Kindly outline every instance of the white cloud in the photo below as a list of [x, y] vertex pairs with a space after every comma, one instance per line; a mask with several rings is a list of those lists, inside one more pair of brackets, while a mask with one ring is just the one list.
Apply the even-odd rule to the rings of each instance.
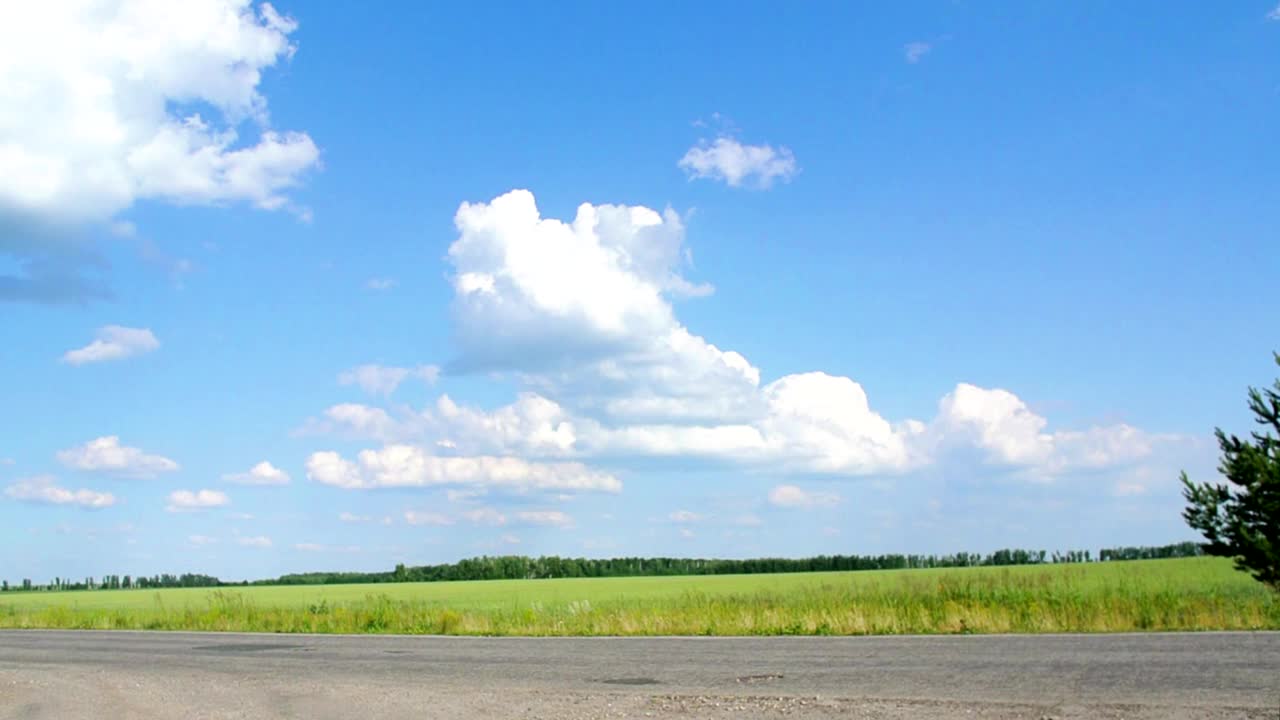
[[202, 535], [190, 535], [188, 538], [188, 543], [195, 548], [204, 547], [217, 543], [217, 539], [213, 537]]
[[365, 450], [353, 461], [332, 452], [312, 454], [307, 472], [317, 482], [351, 488], [450, 485], [466, 489], [619, 490], [621, 484], [610, 474], [586, 468], [584, 461], [614, 462], [634, 457], [698, 458], [757, 470], [854, 476], [902, 474], [941, 464], [951, 467], [977, 463], [1016, 469], [1026, 479], [1043, 480], [1068, 471], [1121, 466], [1150, 456], [1164, 439], [1123, 424], [1056, 430], [1014, 393], [962, 383], [941, 399], [935, 418], [890, 420], [875, 410], [864, 388], [852, 378], [817, 372], [794, 373], [762, 384], [759, 370], [739, 353], [721, 349], [691, 332], [676, 317], [674, 300], [698, 288], [680, 275], [688, 260], [681, 217], [641, 207], [581, 204], [571, 223], [541, 216], [532, 193], [518, 189], [487, 203], [463, 203], [454, 219], [459, 233], [448, 254], [453, 267], [455, 324], [460, 354], [453, 364], [457, 372], [500, 372], [519, 386], [514, 402], [495, 408], [469, 407], [444, 394], [423, 410], [348, 404], [331, 406], [310, 429], [374, 439], [387, 445], [380, 450]]
[[707, 179], [722, 180], [732, 187], [740, 187], [749, 182], [759, 188], [769, 188], [777, 178], [787, 183], [800, 171], [791, 149], [767, 145], [745, 145], [732, 138], [722, 136], [711, 142], [703, 140], [687, 151], [677, 164], [692, 179]]
[[[487, 203], [463, 203], [454, 218], [460, 237], [449, 247], [449, 258], [456, 270], [454, 282], [463, 350], [472, 364], [494, 364], [503, 360], [490, 344], [496, 339], [512, 350], [531, 343], [536, 350], [547, 350], [544, 333], [572, 342], [575, 353], [594, 345], [612, 349], [626, 346], [635, 334], [661, 334], [672, 329], [671, 309], [662, 294], [691, 287], [676, 271], [682, 260], [683, 224], [672, 210], [662, 214], [643, 207], [581, 205], [572, 224], [541, 217], [532, 193], [518, 189]], [[505, 333], [500, 337], [470, 336], [471, 322]]]
[[769, 412], [759, 424], [769, 452], [781, 459], [794, 458], [799, 466], [818, 471], [855, 474], [906, 469], [913, 461], [907, 438], [913, 433], [913, 427], [897, 428], [870, 408], [868, 398], [861, 385], [848, 378], [812, 372], [785, 376], [765, 387], [764, 392]]
[[342, 403], [328, 408], [324, 413], [324, 419], [319, 421], [311, 420], [302, 429], [302, 433], [316, 433], [337, 432], [386, 441], [402, 439], [406, 430], [384, 410], [356, 403]]
[[685, 510], [678, 510], [668, 514], [668, 520], [675, 523], [691, 523], [700, 521], [703, 517], [699, 514]]
[[339, 384], [344, 385], [357, 385], [366, 392], [376, 395], [391, 395], [406, 378], [414, 377], [431, 386], [438, 380], [440, 368], [433, 365], [420, 365], [414, 368], [396, 367], [367, 364], [345, 371], [339, 375]]
[[179, 465], [171, 459], [158, 455], [148, 454], [137, 448], [120, 445], [118, 436], [105, 436], [89, 441], [83, 445], [58, 452], [56, 457], [63, 465], [77, 470], [109, 473], [123, 477], [140, 478], [152, 478], [162, 473], [179, 470]]
[[306, 464], [307, 476], [311, 480], [322, 484], [346, 488], [359, 488], [364, 486], [365, 482], [359, 467], [341, 457], [337, 452], [329, 451], [323, 451], [310, 454]]
[[568, 528], [574, 525], [572, 517], [562, 511], [546, 510], [538, 511], [523, 511], [515, 513], [517, 518], [520, 522], [532, 525], [549, 526], [563, 528]]
[[226, 474], [221, 477], [227, 482], [245, 485], [287, 485], [290, 481], [290, 475], [266, 461], [262, 461], [254, 466], [249, 471], [242, 473]]
[[38, 476], [19, 480], [5, 489], [5, 495], [13, 499], [27, 502], [60, 505], [72, 505], [92, 509], [99, 509], [113, 506], [117, 499], [111, 494], [84, 489], [70, 490], [58, 486], [53, 476]]
[[1125, 423], [1107, 426], [1095, 426], [1083, 431], [1059, 431], [1052, 434], [1055, 447], [1055, 456], [1050, 470], [1098, 469], [1120, 464], [1129, 464], [1153, 455], [1157, 444], [1175, 442], [1180, 438], [1172, 435], [1153, 435]]
[[940, 401], [938, 415], [922, 437], [929, 450], [935, 452], [956, 448], [975, 448], [983, 452], [986, 462], [990, 464], [1034, 469], [1046, 475], [1081, 469], [1094, 469], [1133, 462], [1151, 455], [1156, 444], [1177, 438], [1149, 434], [1128, 425], [1095, 426], [1082, 431], [1047, 431], [1048, 420], [1030, 410], [1026, 403], [1011, 392], [1000, 389], [986, 389], [962, 383]]
[[[276, 132], [267, 128], [267, 99], [258, 91], [263, 71], [292, 56], [295, 49], [288, 37], [298, 26], [266, 3], [253, 8], [248, 0], [186, 0], [180, 3], [117, 0], [103, 3], [3, 3], [0, 10], [0, 120], [0, 207], [56, 221], [106, 221], [138, 200], [155, 199], [180, 204], [208, 204], [243, 201], [268, 210], [286, 206], [285, 192], [318, 163], [319, 153], [310, 136], [300, 132]], [[251, 120], [258, 138], [241, 139], [244, 120]]]
[[392, 289], [397, 286], [398, 282], [394, 278], [378, 277], [368, 279], [366, 283], [366, 287], [371, 290], [380, 291], [384, 291]]
[[990, 390], [962, 383], [940, 401], [938, 415], [935, 425], [947, 441], [962, 443], [984, 449], [992, 462], [1003, 464], [1032, 464], [1046, 461], [1053, 452], [1053, 437], [1043, 431], [1048, 421], [1031, 411], [1022, 400], [1012, 393], [1000, 389]]
[[350, 489], [364, 489], [380, 487], [423, 487], [456, 485], [501, 488], [514, 491], [543, 490], [620, 492], [622, 483], [611, 474], [593, 470], [579, 463], [535, 463], [520, 459], [485, 456], [471, 457], [437, 457], [420, 447], [407, 445], [389, 445], [379, 450], [364, 450], [358, 454], [358, 463], [349, 461], [332, 451], [312, 453], [307, 462], [308, 477], [315, 482]]
[[[517, 370], [522, 381], [538, 391], [522, 393], [513, 405], [487, 412], [462, 407], [442, 396], [435, 409], [398, 421], [366, 412], [354, 413], [348, 427], [373, 426], [383, 436], [434, 431], [462, 452], [563, 456], [586, 454], [698, 455], [752, 462], [789, 463], [832, 472], [872, 472], [906, 467], [910, 462], [907, 444], [889, 423], [869, 409], [864, 391], [852, 380], [815, 373], [787, 376], [761, 389], [759, 371], [737, 352], [720, 350], [677, 322], [668, 294], [690, 284], [676, 273], [683, 253], [683, 226], [672, 212], [664, 216], [646, 208], [582, 205], [572, 223], [542, 218], [531, 193], [516, 190], [487, 204], [463, 204], [456, 219], [460, 237], [451, 247], [463, 366]], [[641, 251], [645, 240], [659, 249]]]
[[[577, 439], [574, 427], [560, 406], [534, 393], [521, 393], [515, 403], [490, 412], [459, 406], [445, 394], [438, 398], [434, 412], [424, 412], [421, 419], [427, 423], [433, 423], [443, 431], [462, 439], [468, 449], [495, 449], [504, 452], [530, 453], [542, 455], [563, 455], [573, 447]], [[458, 449], [458, 441], [446, 440], [447, 448]]]
[[427, 412], [395, 427], [400, 431], [421, 433], [428, 427], [450, 435], [450, 445], [466, 451], [539, 457], [580, 458], [603, 456], [698, 457], [761, 468], [840, 475], [899, 474], [944, 462], [964, 462], [962, 452], [976, 452], [985, 464], [1031, 470], [1043, 476], [1074, 470], [1128, 464], [1152, 455], [1157, 444], [1176, 439], [1171, 436], [1155, 436], [1128, 425], [1097, 426], [1082, 430], [1045, 431], [1048, 420], [1030, 411], [1022, 400], [1007, 391], [961, 384], [940, 401], [938, 415], [929, 423], [913, 420], [892, 423], [871, 408], [864, 389], [849, 378], [814, 372], [781, 377], [757, 392], [761, 412], [749, 422], [712, 425], [690, 424], [681, 416], [660, 424], [606, 425], [591, 418], [574, 415], [554, 401], [534, 394], [522, 394], [514, 404], [491, 411], [457, 407], [445, 396], [437, 403], [448, 411]]
[[693, 284], [679, 274], [688, 257], [683, 247], [684, 227], [678, 215], [642, 207], [582, 204], [571, 223], [541, 217], [532, 193], [516, 190], [486, 203], [463, 203], [455, 218], [460, 237], [450, 246], [449, 259], [454, 267], [456, 333], [462, 354], [455, 364], [463, 370], [512, 370], [541, 395], [581, 399], [581, 410], [618, 419], [634, 420], [677, 413], [689, 420], [742, 416], [759, 382], [759, 371], [736, 352], [722, 350], [686, 330], [675, 318], [670, 298], [709, 293], [710, 286]]
[[533, 393], [523, 393], [514, 404], [490, 411], [459, 407], [446, 397], [439, 399], [436, 409], [396, 426], [406, 433], [412, 423], [448, 434], [452, 445], [468, 452], [510, 453], [545, 457], [569, 457], [603, 455], [690, 456], [740, 463], [841, 474], [903, 471], [923, 462], [914, 441], [924, 424], [910, 422], [896, 427], [870, 409], [865, 392], [853, 380], [819, 373], [788, 375], [746, 396], [745, 405], [757, 407], [755, 417], [746, 422], [719, 424], [695, 424], [683, 412], [658, 424], [605, 424], [590, 417], [575, 417], [558, 403]]
[[414, 511], [406, 511], [403, 515], [406, 523], [417, 526], [448, 526], [454, 524], [454, 520], [447, 516], [439, 513]]
[[202, 489], [197, 491], [183, 490], [173, 491], [168, 497], [168, 504], [166, 508], [167, 512], [182, 512], [199, 511], [227, 505], [230, 501], [225, 493], [213, 490]]
[[504, 534], [500, 536], [499, 540], [502, 544], [511, 545], [517, 545], [521, 543], [521, 539], [519, 537], [512, 534]]
[[462, 517], [473, 523], [478, 525], [499, 526], [505, 526], [509, 520], [505, 515], [493, 508], [487, 507], [483, 507], [461, 513]]
[[1276, 21], [1280, 21], [1280, 5], [1277, 5], [1277, 7], [1270, 11], [1266, 16], [1268, 20]]
[[343, 512], [339, 514], [339, 520], [344, 523], [351, 524], [362, 524], [372, 522], [372, 518], [367, 515], [358, 515], [348, 512]]
[[903, 49], [905, 58], [907, 62], [913, 64], [917, 63], [932, 50], [931, 44], [926, 42], [916, 41], [905, 44]]
[[236, 512], [227, 514], [227, 518], [234, 521], [249, 521], [253, 520], [255, 516], [248, 513]]
[[799, 509], [809, 509], [833, 506], [840, 502], [839, 496], [831, 493], [808, 491], [794, 485], [777, 485], [769, 492], [768, 497], [769, 502], [777, 507]]
[[757, 515], [751, 514], [745, 514], [735, 518], [732, 524], [742, 527], [761, 527], [764, 523]]
[[93, 363], [127, 358], [151, 352], [159, 348], [160, 343], [150, 329], [108, 325], [99, 329], [94, 340], [88, 345], [82, 348], [66, 352], [62, 357], [62, 362], [75, 366]]
[[237, 538], [237, 542], [242, 546], [257, 548], [270, 548], [273, 544], [271, 538], [264, 536], [256, 536], [250, 537], [246, 536]]

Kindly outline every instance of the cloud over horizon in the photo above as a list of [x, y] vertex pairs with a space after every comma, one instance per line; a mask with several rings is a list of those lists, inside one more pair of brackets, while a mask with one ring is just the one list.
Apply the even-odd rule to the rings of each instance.
[[1123, 466], [1150, 456], [1158, 445], [1174, 440], [1123, 424], [1056, 430], [1013, 392], [961, 382], [939, 401], [934, 418], [890, 421], [874, 409], [864, 388], [851, 378], [814, 371], [789, 374], [763, 384], [758, 369], [739, 353], [721, 349], [692, 332], [678, 320], [672, 298], [687, 297], [691, 283], [679, 275], [685, 231], [675, 212], [660, 213], [644, 207], [580, 205], [572, 223], [542, 217], [531, 193], [520, 189], [483, 203], [463, 203], [457, 214], [458, 237], [448, 253], [454, 267], [455, 323], [461, 342], [461, 368], [511, 372], [521, 387], [514, 402], [490, 410], [460, 404], [444, 393], [428, 408], [380, 407], [350, 403], [331, 406], [312, 429], [389, 443], [384, 449], [361, 452], [361, 467], [331, 454], [313, 454], [313, 480], [346, 487], [442, 484], [466, 466], [468, 475], [482, 475], [475, 457], [512, 464], [511, 476], [529, 475], [538, 462], [573, 460], [571, 474], [586, 473], [582, 460], [608, 464], [627, 457], [698, 459], [761, 470], [841, 476], [902, 475], [933, 466], [964, 464], [1006, 468], [1042, 482], [1065, 472]]

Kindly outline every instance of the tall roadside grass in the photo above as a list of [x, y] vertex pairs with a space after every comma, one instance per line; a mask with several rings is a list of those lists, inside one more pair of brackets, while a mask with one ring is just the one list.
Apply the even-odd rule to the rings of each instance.
[[676, 583], [678, 590], [665, 594], [650, 592], [636, 596], [604, 590], [609, 581], [518, 581], [507, 586], [563, 582], [556, 593], [535, 600], [515, 593], [504, 603], [481, 583], [453, 583], [459, 592], [425, 599], [403, 594], [396, 598], [374, 586], [364, 586], [365, 596], [283, 603], [255, 588], [211, 591], [172, 604], [162, 592], [135, 591], [132, 606], [107, 608], [52, 602], [58, 594], [46, 594], [45, 603], [10, 604], [0, 597], [0, 628], [132, 629], [306, 633], [373, 633], [549, 636], [946, 634], [1280, 629], [1280, 597], [1248, 579], [1220, 573], [1199, 559], [1132, 563], [1132, 573], [1086, 565], [970, 571], [823, 574], [811, 581], [782, 586], [730, 584], [727, 592], [708, 582], [706, 591], [691, 583]]

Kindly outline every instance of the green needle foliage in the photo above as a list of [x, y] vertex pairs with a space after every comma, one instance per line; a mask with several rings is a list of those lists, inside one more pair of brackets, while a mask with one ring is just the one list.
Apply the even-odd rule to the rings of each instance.
[[[1280, 378], [1266, 391], [1249, 389], [1249, 406], [1263, 430], [1251, 432], [1251, 442], [1227, 435], [1220, 429], [1214, 430], [1223, 455], [1218, 469], [1230, 484], [1192, 483], [1183, 471], [1184, 496], [1189, 504], [1182, 514], [1189, 525], [1202, 533], [1208, 542], [1204, 546], [1208, 554], [1233, 558], [1237, 569], [1247, 572], [1276, 591], [1280, 591]], [[1280, 353], [1275, 353], [1275, 361], [1280, 366]]]

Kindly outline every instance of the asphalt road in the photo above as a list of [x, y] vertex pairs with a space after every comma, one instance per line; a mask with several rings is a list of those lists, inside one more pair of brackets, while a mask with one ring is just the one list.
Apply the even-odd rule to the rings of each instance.
[[865, 717], [973, 717], [1280, 718], [1280, 633], [1240, 633], [820, 638], [477, 638], [30, 631], [4, 631], [0, 633], [0, 718], [172, 717], [177, 718], [324, 717]]

